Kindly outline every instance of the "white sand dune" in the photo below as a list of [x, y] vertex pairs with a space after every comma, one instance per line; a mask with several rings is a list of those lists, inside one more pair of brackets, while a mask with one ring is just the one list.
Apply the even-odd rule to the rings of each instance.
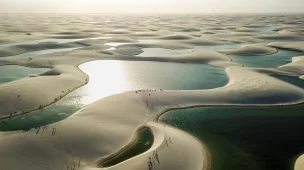
[[66, 95], [71, 91], [85, 84], [86, 84], [88, 77], [78, 69], [72, 66], [56, 66], [53, 70], [41, 75], [44, 76], [35, 77], [19, 80], [7, 83], [0, 85], [0, 108], [1, 106], [0, 115], [0, 119], [11, 117], [26, 113], [46, 106], [57, 101]]
[[304, 77], [304, 56], [299, 56], [297, 57], [293, 57], [292, 59], [292, 63], [287, 64], [279, 67], [279, 69], [285, 70], [299, 75], [301, 76], [299, 78], [303, 79]]
[[[66, 52], [61, 53], [49, 54], [37, 58], [29, 59], [6, 59], [0, 60], [0, 64], [14, 64], [35, 67], [42, 67], [51, 68], [51, 70], [41, 74], [37, 77], [33, 77], [3, 84], [0, 85], [0, 98], [1, 104], [0, 119], [3, 119], [23, 114], [35, 110], [40, 109], [59, 100], [70, 92], [87, 83], [90, 78], [80, 70], [79, 71], [78, 65], [85, 62], [98, 59], [99, 57], [98, 53], [91, 52], [91, 53], [79, 51], [74, 51], [66, 53]], [[87, 57], [83, 57], [84, 54], [92, 54]], [[63, 55], [66, 54], [74, 54], [76, 55]]]
[[269, 75], [280, 75], [293, 76], [297, 76], [302, 79], [304, 78], [304, 56], [298, 56], [292, 58], [292, 62], [288, 64], [283, 65], [277, 68], [252, 68], [252, 70], [257, 72]]
[[304, 42], [272, 42], [274, 43], [269, 43], [268, 46], [279, 48], [283, 49], [292, 50], [304, 52]]
[[[230, 41], [222, 41], [210, 39], [197, 38], [195, 37], [180, 35], [173, 35], [168, 37], [176, 38], [178, 39], [173, 41], [175, 42], [169, 41], [171, 39], [163, 39], [160, 41], [149, 43], [128, 44], [123, 44], [116, 47], [119, 49], [130, 49], [130, 51], [135, 49], [138, 48], [138, 50], [142, 50], [144, 48], [156, 48], [173, 49], [171, 50], [178, 49], [191, 49], [195, 47], [193, 46], [203, 46], [222, 45], [231, 45], [234, 43]], [[123, 54], [131, 54], [131, 52], [127, 52], [129, 53], [120, 53]]]
[[44, 50], [51, 49], [57, 49], [70, 48], [74, 48], [86, 46], [86, 44], [78, 43], [79, 42], [71, 43], [66, 43], [60, 44], [52, 42], [47, 42], [47, 43], [29, 44], [23, 44], [0, 48], [0, 57], [3, 57], [17, 55], [29, 52]]
[[5, 45], [9, 44], [13, 44], [25, 42], [39, 40], [45, 38], [43, 37], [35, 36], [21, 35], [23, 36], [13, 37], [6, 37], [0, 38], [0, 48], [3, 45], [7, 46]]
[[[302, 40], [301, 29], [292, 28], [295, 24], [303, 22], [302, 18], [292, 21], [279, 17], [266, 17], [267, 20], [255, 17], [254, 21], [262, 21], [256, 23], [246, 17], [239, 19], [236, 24], [234, 17], [220, 16], [207, 16], [203, 20], [207, 21], [202, 23], [202, 18], [184, 17], [175, 19], [169, 16], [159, 17], [135, 17], [134, 21], [126, 17], [118, 17], [111, 20], [106, 17], [93, 22], [89, 21], [86, 15], [75, 20], [69, 18], [61, 17], [48, 19], [37, 17], [26, 22], [35, 22], [21, 27], [16, 27], [7, 20], [0, 20], [4, 23], [0, 28], [8, 31], [0, 35], [8, 35], [14, 32], [23, 34], [31, 30], [34, 36], [18, 38], [0, 38], [1, 43], [18, 42], [39, 39], [43, 37], [50, 37], [63, 39], [92, 38], [81, 42], [64, 44], [47, 43], [35, 45], [18, 45], [0, 48], [2, 56], [13, 55], [30, 51], [52, 48], [72, 47], [76, 46], [83, 48], [71, 52], [55, 53], [27, 59], [11, 59], [7, 57], [0, 58], [0, 65], [12, 64], [33, 67], [46, 67], [52, 69], [36, 77], [0, 85], [1, 116], [6, 118], [11, 114], [17, 115], [53, 103], [71, 91], [87, 82], [88, 77], [76, 67], [80, 64], [94, 60], [119, 60], [200, 63], [213, 65], [225, 68], [230, 80], [226, 86], [217, 89], [181, 91], [145, 90], [121, 93], [105, 98], [87, 106], [70, 117], [62, 121], [28, 131], [8, 132], [0, 133], [0, 169], [10, 170], [21, 169], [25, 170], [70, 169], [79, 169], [88, 170], [99, 169], [97, 163], [120, 151], [131, 142], [137, 129], [145, 125], [152, 129], [155, 141], [152, 147], [148, 151], [115, 166], [102, 169], [148, 169], [147, 162], [154, 152], [158, 152], [161, 163], [155, 162], [158, 170], [197, 170], [210, 168], [210, 162], [207, 149], [190, 135], [170, 127], [159, 124], [154, 120], [160, 115], [171, 109], [176, 109], [203, 106], [274, 106], [304, 103], [304, 91], [300, 88], [263, 74], [263, 70], [252, 69], [239, 67], [227, 56], [218, 52], [212, 52], [203, 50], [176, 56], [150, 57], [141, 57], [133, 56], [141, 53], [143, 48], [190, 49], [194, 46], [221, 45], [231, 44], [235, 42], [258, 43], [259, 39], [278, 40]], [[294, 58], [292, 63], [270, 70], [263, 69], [266, 73], [297, 74], [304, 78], [302, 57]], [[240, 55], [264, 55], [276, 52], [274, 48], [253, 45], [234, 50], [224, 51], [225, 54]], [[259, 26], [281, 21], [275, 26], [281, 26], [283, 31], [278, 34], [258, 36], [255, 28]], [[122, 43], [128, 43], [109, 51], [106, 43]], [[160, 41], [152, 43], [141, 43], [139, 39], [151, 39]], [[110, 39], [94, 40], [99, 35], [111, 35]], [[202, 31], [197, 33], [178, 35], [173, 31], [191, 32], [196, 31]], [[167, 147], [168, 137], [174, 142]], [[27, 17], [17, 17], [18, 22]], [[35, 35], [40, 31], [42, 35]]]
[[[187, 54], [170, 57], [128, 57], [110, 54], [100, 53], [96, 51], [75, 50], [67, 53], [58, 53], [46, 55], [31, 59], [14, 59], [0, 60], [0, 64], [16, 64], [28, 66], [53, 68], [52, 70], [38, 77], [26, 80], [22, 80], [1, 85], [0, 87], [2, 103], [2, 107], [8, 109], [2, 109], [1, 114], [2, 118], [6, 118], [10, 116], [22, 114], [26, 112], [32, 111], [43, 107], [57, 101], [69, 92], [87, 83], [88, 77], [78, 70], [77, 66], [82, 63], [93, 60], [102, 59], [119, 59], [123, 60], [146, 61], [178, 62], [185, 63], [203, 63], [223, 67], [239, 65], [230, 61], [232, 60], [227, 56], [223, 54], [211, 51], [200, 50]], [[39, 93], [27, 93], [28, 88], [35, 89]], [[234, 98], [227, 94], [221, 96], [223, 100], [228, 97], [232, 100]], [[51, 85], [54, 81], [58, 82], [55, 88], [51, 88]], [[287, 100], [293, 96], [286, 95], [283, 99]], [[45, 91], [46, 88], [50, 88], [54, 90]], [[99, 50], [103, 48], [107, 48], [107, 46], [101, 46]], [[232, 70], [236, 70], [230, 67], [227, 71]], [[244, 77], [244, 75], [237, 74], [239, 76]], [[253, 80], [255, 78], [248, 76]], [[253, 86], [258, 86], [258, 84], [254, 84]], [[261, 104], [265, 101], [261, 100]], [[251, 99], [247, 102], [250, 103]], [[226, 93], [218, 92], [224, 94]]]
[[301, 155], [296, 161], [294, 166], [294, 170], [302, 170], [304, 166], [304, 155]]
[[[210, 168], [210, 164], [208, 150], [197, 140], [188, 134], [186, 133], [166, 125], [164, 125], [151, 121], [145, 125], [152, 130], [154, 137], [154, 142], [152, 147], [147, 151], [142, 154], [123, 162], [108, 168], [103, 168], [101, 169], [114, 170], [137, 169], [148, 169], [148, 165], [150, 158], [152, 162], [153, 169], [168, 169], [183, 170], [187, 169], [198, 170], [205, 170]], [[184, 146], [187, 145], [187, 147]]]
[[[34, 170], [41, 170], [49, 168], [56, 169], [65, 169], [81, 162], [81, 169], [96, 168], [96, 163], [100, 160], [118, 151], [130, 142], [135, 131], [140, 127], [156, 117], [160, 114], [170, 109], [212, 105], [216, 106], [220, 105], [269, 106], [303, 103], [304, 99], [304, 90], [263, 74], [256, 73], [248, 69], [240, 67], [228, 67], [226, 71], [230, 79], [229, 84], [221, 88], [206, 90], [182, 91], [138, 91], [128, 92], [111, 96], [100, 100], [86, 107], [75, 114], [71, 117], [60, 122], [27, 132], [3, 133], [0, 134], [0, 164], [5, 169], [15, 169]], [[190, 152], [186, 152], [185, 155], [191, 154], [191, 159], [193, 153], [193, 160], [183, 160], [183, 157], [179, 157], [180, 150], [172, 150], [163, 154], [175, 155], [178, 160], [182, 159], [185, 164], [179, 168], [187, 170], [207, 165], [197, 161], [202, 153], [192, 150], [198, 150], [198, 145], [188, 137], [189, 141], [185, 144]], [[123, 163], [132, 166], [143, 166], [141, 161], [136, 160], [146, 159], [146, 154], [143, 155]], [[167, 170], [177, 168], [174, 164], [164, 163], [161, 169]], [[176, 134], [172, 128], [161, 129], [170, 136]], [[56, 128], [56, 134], [51, 136], [52, 128]], [[12, 163], [16, 160], [20, 160], [19, 164]], [[173, 140], [183, 140], [174, 137]]]
[[279, 34], [269, 35], [257, 36], [257, 38], [265, 39], [270, 40], [283, 40], [281, 41], [288, 40], [304, 40], [304, 36], [300, 33], [287, 31], [280, 31]]
[[[157, 57], [153, 58], [137, 57], [129, 57], [129, 58], [115, 54], [96, 51], [78, 50], [74, 50], [70, 52], [67, 52], [48, 54], [33, 58], [17, 59], [4, 58], [0, 59], [0, 65], [14, 64], [32, 67], [42, 67], [51, 68], [51, 70], [45, 73], [40, 74], [40, 76], [32, 78], [11, 82], [0, 86], [0, 95], [1, 105], [0, 118], [3, 119], [23, 114], [35, 110], [40, 109], [59, 100], [73, 90], [87, 83], [88, 79], [87, 76], [76, 67], [80, 64], [88, 61], [100, 59], [112, 59], [152, 61], [177, 62], [201, 63], [212, 64], [218, 66], [222, 66], [226, 67], [237, 64], [232, 63], [230, 58], [225, 55], [215, 52], [202, 50], [193, 52], [189, 54], [172, 57]], [[97, 47], [99, 51], [109, 47], [102, 45]], [[54, 86], [52, 82], [57, 82]]]
[[[231, 58], [226, 55], [214, 51], [202, 50], [197, 50], [190, 53], [188, 53], [175, 55], [165, 56], [167, 55], [155, 57], [141, 57], [133, 58], [133, 60], [144, 61], [149, 61], [168, 62], [187, 63], [196, 63], [213, 65], [218, 67], [222, 67], [224, 68], [232, 66], [241, 66], [241, 64], [236, 63], [232, 62]], [[121, 57], [120, 60], [127, 59], [122, 57]], [[128, 58], [131, 59], [132, 61], [132, 58]]]
[[164, 41], [158, 41], [154, 43], [145, 43], [131, 44], [121, 45], [117, 47], [118, 49], [121, 48], [137, 48], [141, 49], [146, 48], [156, 48], [173, 49], [171, 50], [178, 49], [190, 49], [194, 47], [188, 44], [178, 42]]
[[241, 37], [237, 37], [239, 38], [232, 40], [240, 43], [260, 43], [265, 41], [262, 39], [260, 39], [248, 36], [243, 36]]
[[224, 50], [218, 51], [228, 55], [243, 55], [247, 56], [262, 55], [267, 55], [272, 54], [277, 52], [278, 50], [274, 48], [266, 47], [259, 45], [248, 45], [244, 46], [240, 46], [242, 47], [238, 49]]
[[296, 56], [298, 57], [293, 57], [292, 59], [292, 63], [287, 64], [279, 67], [279, 68], [287, 70], [292, 70], [296, 72], [298, 72], [304, 74], [304, 56]]

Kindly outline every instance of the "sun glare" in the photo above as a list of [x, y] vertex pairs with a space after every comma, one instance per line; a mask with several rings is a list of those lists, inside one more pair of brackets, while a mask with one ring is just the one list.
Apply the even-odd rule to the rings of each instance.
[[100, 99], [111, 95], [114, 94], [125, 91], [128, 88], [126, 83], [124, 82], [127, 82], [126, 77], [127, 72], [123, 70], [122, 64], [118, 61], [95, 61], [93, 62], [87, 63], [80, 66], [79, 68], [87, 74], [90, 75], [90, 79], [88, 84], [82, 88], [80, 92], [82, 97], [80, 103], [86, 105], [94, 102]]

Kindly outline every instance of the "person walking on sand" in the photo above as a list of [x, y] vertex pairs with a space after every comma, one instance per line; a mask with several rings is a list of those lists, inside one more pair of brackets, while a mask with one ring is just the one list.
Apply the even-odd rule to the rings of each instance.
[[152, 161], [153, 165], [156, 166], [154, 161], [154, 157], [153, 156]]
[[153, 167], [150, 156], [149, 158], [148, 165], [149, 170], [152, 170]]
[[157, 153], [157, 151], [155, 155], [158, 162], [160, 164], [159, 158]]
[[43, 133], [45, 129], [45, 127], [44, 125], [42, 132]]

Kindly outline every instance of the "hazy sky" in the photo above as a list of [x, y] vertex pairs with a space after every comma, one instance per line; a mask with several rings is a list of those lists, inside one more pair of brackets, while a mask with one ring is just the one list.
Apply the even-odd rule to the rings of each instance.
[[73, 13], [178, 13], [176, 12], [185, 13], [219, 13], [258, 12], [304, 12], [304, 0], [0, 0], [0, 13]]

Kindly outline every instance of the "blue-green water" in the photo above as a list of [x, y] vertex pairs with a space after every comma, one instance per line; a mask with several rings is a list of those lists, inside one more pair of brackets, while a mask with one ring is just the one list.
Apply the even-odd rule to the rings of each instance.
[[259, 33], [263, 34], [267, 34], [265, 35], [270, 34], [276, 34], [277, 32], [272, 30], [275, 28], [271, 26], [267, 27], [258, 28]]
[[299, 87], [304, 88], [304, 80], [300, 79], [298, 76], [272, 76], [274, 77], [281, 80], [289, 83]]
[[145, 51], [137, 56], [144, 57], [171, 57], [171, 56], [184, 54], [191, 53], [192, 51], [192, 49], [175, 50], [160, 48], [144, 48], [141, 50]]
[[206, 89], [220, 87], [226, 85], [228, 81], [228, 77], [224, 71], [224, 69], [207, 65], [197, 64], [164, 63], [154, 62], [145, 62], [139, 61], [135, 62], [131, 61], [93, 61], [79, 66], [90, 78], [88, 84], [72, 92], [56, 103], [49, 106], [43, 109], [27, 114], [27, 116], [18, 117], [7, 120], [5, 124], [4, 123], [0, 124], [0, 130], [4, 131], [13, 130], [27, 129], [52, 123], [64, 119], [77, 111], [86, 105], [94, 102], [102, 98], [125, 91], [143, 89], [158, 89], [181, 90]]
[[7, 47], [11, 46], [20, 45], [26, 44], [28, 45], [42, 43], [52, 42], [63, 43], [75, 42], [76, 41], [85, 40], [83, 39], [41, 39], [41, 40], [25, 41], [26, 42], [10, 43], [0, 44], [0, 47]]
[[0, 84], [1, 84], [17, 80], [27, 77], [28, 77], [31, 75], [33, 75], [45, 72], [49, 70], [50, 69], [42, 68], [32, 68], [20, 66], [14, 65], [9, 65], [5, 66], [0, 66]]
[[293, 51], [285, 50], [279, 50], [278, 52], [270, 55], [256, 56], [243, 56], [231, 55], [231, 57], [235, 63], [236, 62], [242, 64], [246, 67], [254, 67], [271, 68], [275, 68], [280, 66], [286, 64], [290, 63], [292, 61], [292, 57], [304, 55], [304, 53], [302, 52]]
[[50, 39], [52, 38], [47, 39], [35, 40], [22, 42], [12, 43], [4, 43], [0, 44], [0, 47], [6, 47], [18, 45], [25, 45], [23, 44], [31, 45], [41, 43], [46, 43], [50, 42], [62, 44], [63, 43], [68, 43], [80, 41], [85, 40], [103, 39], [106, 39], [110, 37], [99, 36], [101, 37], [87, 38], [76, 38], [78, 39], [72, 38], [73, 39], [69, 38], [65, 38], [65, 36], [58, 36], [62, 38], [54, 38]]
[[187, 49], [177, 50], [158, 48], [144, 48], [141, 50], [145, 51], [137, 56], [144, 57], [171, 57], [177, 55], [181, 55], [190, 53], [194, 51], [201, 50], [208, 50], [215, 51], [227, 49], [235, 49], [240, 48], [240, 45], [238, 44], [233, 44], [229, 45], [214, 45], [198, 46], [194, 46], [194, 48], [192, 49]]
[[233, 44], [229, 45], [218, 45], [202, 46], [196, 46], [195, 45], [194, 50], [211, 50], [216, 51], [223, 50], [236, 49], [240, 48], [240, 44]]
[[54, 53], [59, 52], [71, 51], [75, 49], [78, 49], [76, 48], [64, 48], [62, 49], [52, 49], [37, 51], [29, 52], [17, 55], [11, 56], [7, 56], [10, 58], [28, 58], [37, 56], [41, 55]]
[[276, 39], [272, 38], [268, 38], [270, 39], [265, 39], [266, 44], [267, 43], [278, 42], [291, 42], [304, 41], [304, 38], [274, 38]]
[[302, 106], [277, 107], [267, 108], [246, 108], [224, 107], [214, 107], [196, 108], [171, 111], [160, 117], [160, 121], [183, 130], [195, 136], [206, 144], [211, 154], [212, 170], [233, 170], [237, 169], [256, 170], [256, 169], [263, 170], [277, 169], [288, 170], [293, 170], [295, 158], [304, 151], [304, 145], [303, 147], [304, 138], [302, 135], [304, 131], [303, 120], [304, 122], [304, 107]]

